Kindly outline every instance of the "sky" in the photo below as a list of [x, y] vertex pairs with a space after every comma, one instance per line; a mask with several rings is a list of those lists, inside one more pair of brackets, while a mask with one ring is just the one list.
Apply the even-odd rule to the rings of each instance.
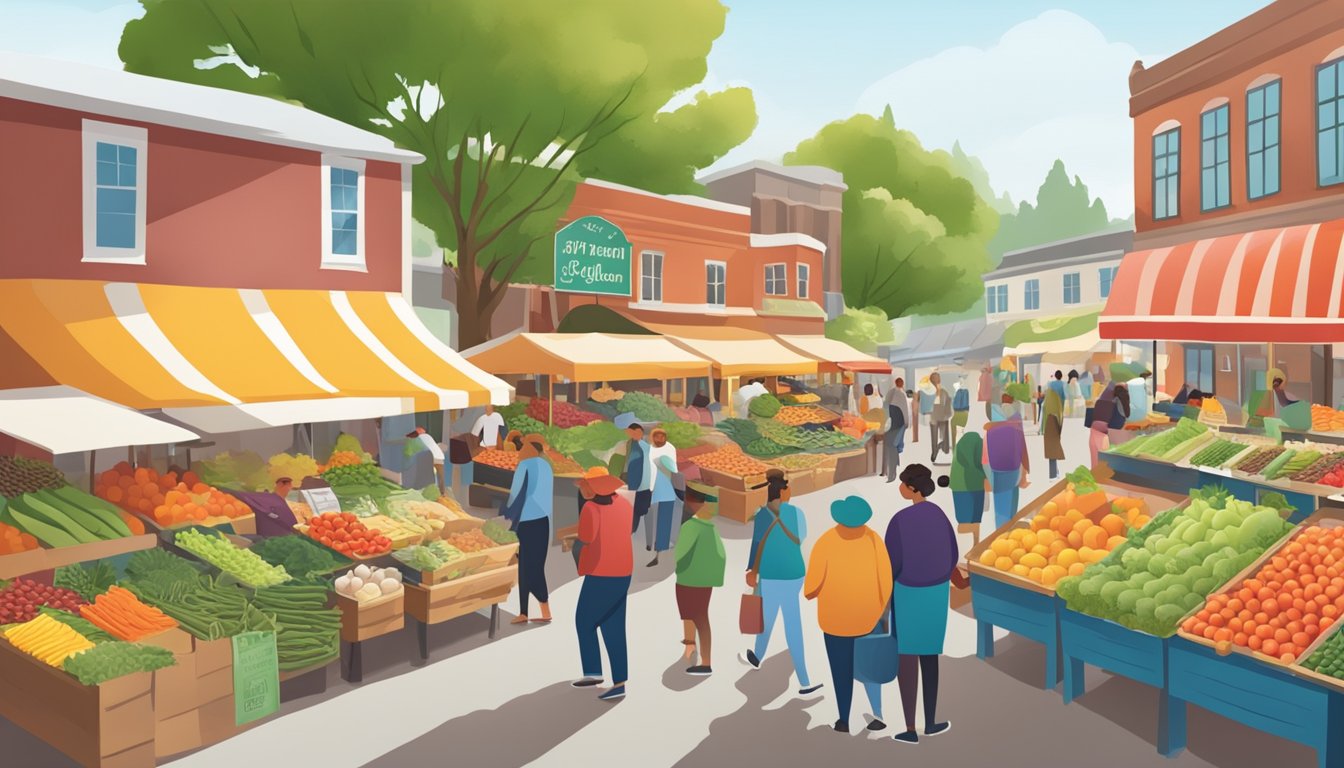
[[[724, 0], [729, 9], [726, 29], [710, 55], [704, 89], [746, 84], [755, 92], [759, 121], [755, 134], [712, 168], [721, 168], [755, 159], [777, 160], [828, 122], [860, 112], [879, 113], [890, 103], [899, 126], [913, 131], [926, 147], [948, 149], [956, 141], [985, 164], [994, 188], [1030, 201], [1056, 157], [1105, 202], [1112, 217], [1127, 217], [1132, 211], [1132, 139], [1128, 110], [1128, 73], [1136, 60], [1154, 63], [1263, 7], [1268, 0], [1087, 0]], [[0, 48], [118, 68], [116, 49], [124, 22], [141, 15], [140, 3], [123, 0], [0, 0]]]

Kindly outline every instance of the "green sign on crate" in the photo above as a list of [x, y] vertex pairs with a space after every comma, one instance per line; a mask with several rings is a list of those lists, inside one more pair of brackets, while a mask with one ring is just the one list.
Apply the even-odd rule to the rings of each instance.
[[280, 700], [276, 636], [274, 632], [247, 632], [235, 636], [232, 643], [233, 651], [235, 707], [236, 724], [240, 726], [273, 714], [278, 710]]
[[554, 247], [554, 286], [557, 291], [625, 296], [631, 296], [632, 244], [618, 226], [600, 217], [587, 215], [572, 222], [556, 232]]

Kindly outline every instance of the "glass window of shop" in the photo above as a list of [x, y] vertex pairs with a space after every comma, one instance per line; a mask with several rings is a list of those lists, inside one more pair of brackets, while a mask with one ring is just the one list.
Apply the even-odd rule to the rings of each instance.
[[1063, 303], [1067, 305], [1075, 305], [1081, 303], [1081, 277], [1080, 273], [1066, 273], [1063, 277]]
[[1344, 182], [1344, 57], [1318, 67], [1316, 88], [1317, 96], [1317, 134], [1318, 182], [1320, 186], [1328, 186]]
[[1201, 114], [1201, 209], [1206, 212], [1230, 205], [1230, 130], [1229, 125], [1230, 105], [1224, 104]]
[[1008, 311], [1008, 288], [1006, 284], [992, 286], [988, 286], [986, 290], [986, 311], [990, 314], [1002, 313]]
[[1035, 310], [1039, 309], [1040, 297], [1040, 284], [1039, 279], [1028, 279], [1024, 285], [1024, 310]]
[[810, 268], [808, 264], [797, 264], [797, 296], [801, 299], [805, 299], [809, 297], [810, 283]]
[[1179, 172], [1180, 150], [1180, 127], [1153, 136], [1153, 177], [1154, 181], [1153, 196], [1153, 218], [1158, 220], [1177, 217], [1179, 213]]
[[787, 265], [781, 263], [765, 265], [765, 294], [771, 296], [787, 296]]
[[1211, 345], [1199, 344], [1187, 344], [1184, 349], [1184, 383], [1204, 393], [1213, 393], [1215, 389], [1215, 356], [1214, 349]]
[[726, 264], [722, 262], [706, 262], [706, 304], [713, 306], [724, 306], [726, 302]]
[[1118, 271], [1118, 267], [1102, 267], [1099, 271], [1099, 292], [1102, 299], [1108, 298], [1114, 281], [1115, 276]]
[[660, 303], [662, 299], [663, 273], [663, 254], [645, 250], [641, 255], [641, 286], [640, 301]]
[[1253, 200], [1277, 194], [1280, 187], [1280, 102], [1281, 82], [1277, 80], [1247, 91], [1247, 170], [1248, 197]]

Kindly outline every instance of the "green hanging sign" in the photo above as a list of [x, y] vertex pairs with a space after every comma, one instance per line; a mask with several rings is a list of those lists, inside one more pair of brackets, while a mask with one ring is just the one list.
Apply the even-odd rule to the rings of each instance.
[[235, 720], [237, 725], [243, 725], [275, 713], [279, 707], [278, 651], [275, 632], [245, 632], [234, 637], [232, 641], [234, 668]]
[[572, 222], [559, 230], [555, 236], [554, 286], [557, 291], [624, 296], [631, 296], [632, 245], [621, 229], [614, 224], [600, 217], [586, 216]]

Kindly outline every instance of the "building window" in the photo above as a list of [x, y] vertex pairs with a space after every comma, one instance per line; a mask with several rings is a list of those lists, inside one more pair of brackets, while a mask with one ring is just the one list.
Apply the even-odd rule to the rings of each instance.
[[367, 220], [363, 214], [365, 196], [364, 161], [330, 156], [323, 156], [323, 257], [322, 268], [361, 271], [365, 270], [365, 232]]
[[713, 306], [724, 306], [726, 302], [726, 264], [722, 262], [706, 262], [706, 304]]
[[1248, 198], [1253, 200], [1276, 194], [1280, 188], [1280, 82], [1276, 80], [1247, 92], [1247, 169]]
[[84, 261], [132, 264], [145, 264], [147, 130], [143, 128], [84, 120], [82, 127], [83, 177], [83, 219]]
[[663, 299], [662, 289], [663, 285], [663, 268], [664, 254], [650, 251], [643, 251], [641, 255], [641, 285], [640, 300], [644, 302], [661, 303]]
[[1205, 394], [1212, 394], [1214, 390], [1214, 348], [1208, 345], [1188, 344], [1185, 348], [1185, 379], [1183, 383]]
[[1115, 276], [1119, 267], [1104, 267], [1099, 270], [1100, 288], [1100, 297], [1104, 299], [1108, 298], [1111, 291]]
[[1063, 303], [1067, 305], [1075, 305], [1081, 303], [1081, 277], [1080, 273], [1068, 273], [1063, 276]]
[[1317, 71], [1318, 182], [1322, 187], [1344, 182], [1344, 58], [1320, 66]]
[[805, 299], [809, 297], [810, 283], [810, 265], [799, 263], [797, 266], [797, 296], [801, 299]]
[[1208, 211], [1230, 206], [1229, 105], [1225, 104], [1201, 114], [1201, 210]]
[[1040, 284], [1039, 279], [1030, 279], [1025, 282], [1024, 291], [1024, 310], [1035, 310], [1039, 309], [1040, 297]]
[[1154, 174], [1153, 201], [1153, 218], [1159, 220], [1177, 217], [1179, 213], [1179, 172], [1180, 150], [1180, 127], [1155, 135], [1153, 141]]
[[787, 296], [787, 268], [785, 264], [770, 264], [765, 266], [765, 293], [769, 296]]
[[987, 312], [991, 314], [1008, 312], [1008, 286], [1005, 284], [987, 287], [986, 294], [986, 304]]

